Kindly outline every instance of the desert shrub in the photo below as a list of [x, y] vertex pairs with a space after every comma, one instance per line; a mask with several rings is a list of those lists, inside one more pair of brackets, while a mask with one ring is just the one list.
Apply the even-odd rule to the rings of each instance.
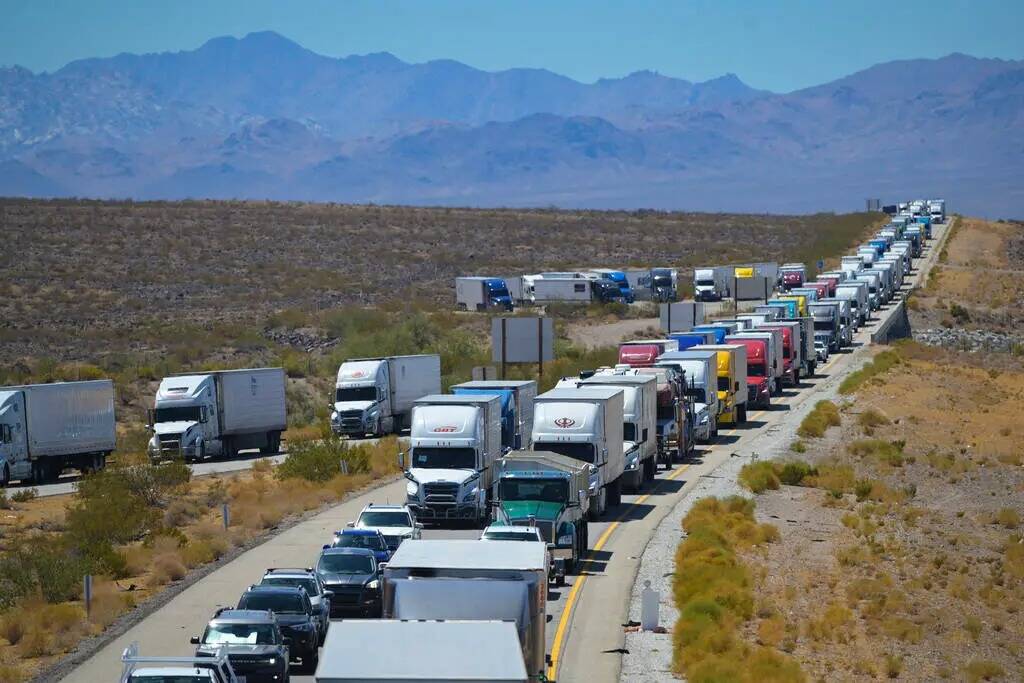
[[187, 569], [182, 561], [181, 556], [176, 552], [165, 552], [155, 557], [152, 564], [152, 572], [150, 578], [151, 584], [157, 586], [162, 585], [179, 580], [187, 574]]
[[995, 522], [1008, 529], [1015, 529], [1019, 527], [1021, 522], [1020, 513], [1014, 508], [1007, 507], [999, 510], [995, 515]]
[[964, 630], [969, 634], [973, 641], [977, 641], [980, 636], [983, 626], [982, 621], [977, 617], [972, 615], [965, 618], [963, 625]]
[[348, 446], [345, 441], [335, 438], [319, 440], [295, 441], [289, 444], [288, 456], [277, 468], [276, 474], [279, 479], [298, 478], [313, 482], [325, 482], [340, 474], [340, 462], [348, 455]]
[[0, 609], [9, 609], [25, 597], [39, 595], [47, 602], [57, 603], [77, 598], [80, 593], [82, 576], [90, 572], [92, 568], [86, 560], [78, 554], [71, 552], [61, 543], [42, 538], [30, 538], [9, 549], [0, 556]]
[[907, 619], [899, 617], [889, 617], [882, 624], [882, 629], [885, 634], [898, 640], [917, 644], [916, 643], [920, 642], [922, 636], [921, 627]]
[[840, 498], [843, 494], [852, 490], [856, 480], [853, 468], [848, 465], [836, 463], [825, 463], [817, 468], [817, 474], [804, 478], [808, 486], [825, 489], [833, 498]]
[[0, 664], [0, 683], [22, 683], [27, 680], [27, 675], [23, 672], [21, 668], [13, 664]]
[[778, 470], [778, 475], [781, 482], [786, 485], [797, 486], [802, 484], [805, 478], [817, 474], [817, 469], [812, 466], [808, 463], [798, 460], [792, 460], [784, 463]]
[[905, 442], [899, 441], [890, 442], [878, 439], [859, 439], [850, 444], [847, 449], [850, 454], [861, 458], [872, 457], [880, 463], [894, 467], [901, 467], [904, 462], [903, 450]]
[[744, 465], [739, 474], [739, 482], [754, 493], [761, 493], [766, 490], [775, 490], [779, 488], [780, 482], [772, 463], [767, 461], [760, 461], [751, 463]]
[[130, 607], [131, 603], [120, 593], [118, 587], [113, 582], [105, 581], [98, 581], [94, 584], [91, 608], [88, 618], [91, 623], [102, 629], [106, 628]]
[[27, 630], [28, 624], [28, 614], [24, 609], [12, 609], [0, 616], [0, 636], [7, 640], [10, 645], [17, 645]]
[[804, 454], [807, 450], [806, 444], [802, 441], [798, 440], [791, 443], [790, 450], [796, 453]]
[[8, 510], [12, 508], [11, 501], [8, 497], [7, 493], [5, 489], [0, 489], [0, 510]]
[[854, 485], [854, 493], [858, 501], [862, 502], [868, 499], [873, 490], [875, 483], [872, 479], [858, 479]]
[[858, 416], [858, 423], [866, 432], [870, 433], [877, 427], [889, 424], [890, 420], [879, 411], [873, 408], [869, 408], [863, 412]]
[[839, 426], [841, 422], [837, 406], [830, 401], [824, 400], [816, 403], [815, 407], [802, 421], [797, 431], [798, 435], [805, 438], [821, 438], [830, 426]]
[[885, 659], [884, 666], [886, 674], [889, 678], [898, 678], [903, 668], [903, 658], [902, 656], [889, 653], [885, 655]]
[[853, 620], [853, 612], [842, 604], [834, 603], [826, 607], [819, 617], [811, 619], [807, 625], [808, 636], [814, 640], [846, 643], [849, 639], [848, 629]]
[[902, 361], [897, 350], [886, 350], [877, 354], [873, 360], [858, 370], [848, 375], [839, 386], [839, 394], [849, 394], [854, 392], [867, 381], [886, 372]]
[[950, 305], [950, 313], [956, 323], [962, 325], [970, 322], [971, 318], [969, 312], [962, 306], [955, 302]]
[[25, 503], [33, 500], [38, 497], [38, 489], [34, 488], [23, 488], [10, 495], [10, 501], [18, 503]]
[[977, 683], [981, 681], [989, 681], [1005, 677], [1005, 671], [1001, 665], [995, 662], [984, 660], [974, 660], [965, 666], [964, 671], [966, 678], [969, 683]]
[[773, 526], [756, 524], [753, 502], [739, 497], [725, 499], [707, 498], [698, 501], [682, 521], [688, 537], [677, 548], [673, 593], [681, 614], [674, 631], [674, 667], [691, 681], [736, 680], [803, 680], [797, 663], [767, 647], [747, 645], [738, 634], [738, 624], [751, 618], [753, 611], [752, 581], [749, 571], [736, 554], [736, 549], [773, 541], [779, 533]]
[[1005, 542], [1003, 564], [1005, 570], [1018, 579], [1024, 579], [1024, 544], [1019, 537], [1011, 537]]

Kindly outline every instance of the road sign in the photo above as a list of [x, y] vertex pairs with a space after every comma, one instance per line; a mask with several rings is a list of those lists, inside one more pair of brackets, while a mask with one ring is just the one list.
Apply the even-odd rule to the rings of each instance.
[[825, 264], [823, 260], [819, 259], [816, 264], [817, 268], [819, 271], [823, 269]]

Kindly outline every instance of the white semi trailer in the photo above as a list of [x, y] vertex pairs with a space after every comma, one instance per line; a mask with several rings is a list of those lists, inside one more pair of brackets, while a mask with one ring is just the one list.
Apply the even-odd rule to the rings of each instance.
[[148, 445], [148, 454], [154, 462], [170, 457], [197, 460], [218, 456], [235, 457], [240, 450], [256, 449], [265, 454], [277, 453], [280, 449], [281, 434], [287, 427], [285, 388], [285, 374], [283, 368], [263, 368], [219, 371], [200, 374], [177, 375], [164, 378], [159, 385], [148, 426], [154, 433]]
[[378, 436], [389, 433], [396, 433], [409, 426], [412, 407], [417, 398], [441, 392], [441, 369], [440, 356], [436, 354], [351, 359], [341, 364], [338, 371], [330, 420], [332, 430], [336, 435], [363, 436], [367, 434]]
[[65, 468], [73, 468], [85, 472], [94, 471], [104, 467], [106, 458], [115, 448], [114, 388], [111, 380], [89, 381], [0, 387], [0, 487], [14, 480], [39, 484], [55, 480]]

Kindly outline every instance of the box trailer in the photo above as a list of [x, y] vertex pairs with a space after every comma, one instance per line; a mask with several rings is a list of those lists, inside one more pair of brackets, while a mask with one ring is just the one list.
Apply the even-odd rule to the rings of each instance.
[[259, 449], [262, 454], [279, 453], [281, 433], [287, 428], [285, 373], [282, 368], [258, 368], [229, 370], [170, 376], [163, 379], [158, 388], [149, 422], [153, 435], [148, 446], [149, 456], [154, 462], [169, 457], [199, 460], [217, 456], [234, 457], [242, 450]]
[[[546, 544], [526, 542], [495, 542], [451, 539], [447, 540], [408, 540], [402, 543], [384, 568], [382, 580], [383, 619], [424, 619], [511, 620], [517, 625], [528, 675], [532, 677], [543, 676], [546, 666], [546, 607], [548, 583], [548, 552]], [[466, 641], [462, 647], [472, 649], [472, 641]]]
[[734, 296], [736, 300], [744, 301], [755, 300], [766, 300], [770, 298], [774, 290], [775, 280], [762, 276], [757, 275], [749, 277], [735, 279], [735, 291]]
[[[474, 380], [451, 386], [452, 393], [475, 392], [484, 393], [492, 390], [502, 394], [509, 393], [511, 424], [506, 425], [504, 421], [506, 416], [503, 415], [503, 443], [514, 450], [530, 448], [533, 420], [534, 400], [537, 394], [537, 384], [535, 380]], [[511, 439], [506, 438], [505, 432], [511, 432]]]
[[39, 484], [55, 480], [65, 468], [73, 468], [87, 473], [103, 468], [107, 457], [115, 447], [114, 385], [111, 380], [88, 381], [0, 387], [0, 487], [14, 480]]
[[654, 479], [657, 463], [657, 443], [656, 439], [657, 421], [657, 384], [655, 376], [639, 375], [630, 370], [628, 374], [600, 372], [581, 380], [580, 387], [607, 386], [623, 389], [623, 449], [626, 454], [623, 485], [635, 492], [639, 490], [643, 483]]
[[[447, 683], [453, 681], [477, 683], [525, 683], [529, 680], [515, 623], [510, 621], [444, 620], [339, 620], [331, 623], [314, 677], [315, 683]], [[396, 656], [396, 644], [400, 644], [401, 656]]]
[[695, 301], [685, 301], [672, 303], [664, 303], [660, 305], [660, 326], [662, 331], [668, 333], [686, 331], [705, 322], [704, 302]]
[[398, 432], [409, 426], [412, 408], [416, 400], [424, 396], [441, 393], [441, 369], [440, 356], [436, 354], [349, 359], [340, 365], [337, 375], [333, 404], [334, 409], [330, 418], [332, 431], [337, 435], [360, 436], [368, 434], [376, 436]]

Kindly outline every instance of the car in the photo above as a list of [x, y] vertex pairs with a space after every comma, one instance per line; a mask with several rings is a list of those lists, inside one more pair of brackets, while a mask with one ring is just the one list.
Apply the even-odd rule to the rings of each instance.
[[347, 547], [366, 548], [372, 550], [378, 563], [386, 562], [390, 559], [391, 553], [386, 538], [380, 530], [374, 529], [353, 528], [336, 531], [332, 543], [324, 548], [333, 547]]
[[265, 573], [259, 585], [299, 586], [305, 590], [314, 608], [319, 630], [319, 643], [323, 644], [328, 629], [330, 618], [330, 593], [323, 584], [319, 576], [313, 568], [270, 568]]
[[316, 614], [305, 589], [295, 586], [252, 585], [241, 596], [237, 606], [238, 610], [269, 610], [275, 614], [282, 633], [288, 645], [291, 659], [300, 661], [304, 669], [312, 673], [318, 664], [319, 650], [319, 633]]
[[366, 529], [375, 529], [381, 532], [384, 536], [391, 554], [397, 549], [401, 542], [407, 539], [420, 539], [423, 525], [415, 521], [414, 516], [408, 507], [404, 505], [385, 505], [372, 503], [363, 509], [356, 521], [347, 523], [349, 528]]
[[138, 642], [133, 642], [122, 653], [123, 668], [119, 683], [242, 683], [233, 670], [226, 651], [223, 647], [212, 656], [191, 658], [181, 657], [143, 657], [138, 654]]
[[197, 645], [195, 657], [215, 657], [224, 651], [235, 673], [249, 683], [279, 683], [289, 681], [289, 650], [274, 613], [269, 611], [245, 610], [236, 610], [229, 608], [222, 608], [217, 610], [201, 636], [192, 636], [191, 643]]
[[333, 596], [331, 602], [332, 616], [356, 615], [366, 617], [380, 617], [382, 605], [380, 573], [384, 565], [377, 562], [374, 552], [366, 548], [339, 547], [323, 549], [316, 565], [316, 570], [324, 584]]
[[563, 585], [565, 577], [565, 566], [563, 561], [556, 562], [553, 558], [550, 551], [553, 546], [549, 545], [538, 527], [534, 526], [524, 526], [493, 524], [484, 529], [480, 537], [480, 541], [515, 542], [535, 542], [544, 543], [549, 550], [547, 554], [549, 579], [553, 580], [558, 585]]
[[827, 342], [823, 340], [817, 339], [814, 342], [815, 354], [818, 362], [823, 363], [827, 361], [829, 357], [829, 351]]

